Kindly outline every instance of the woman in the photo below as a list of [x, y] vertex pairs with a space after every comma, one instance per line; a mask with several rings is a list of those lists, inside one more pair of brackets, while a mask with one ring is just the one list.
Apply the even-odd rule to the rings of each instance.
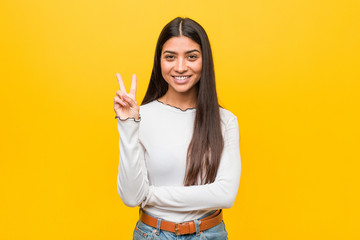
[[227, 239], [227, 234], [222, 217], [222, 209], [231, 207], [235, 200], [239, 185], [241, 164], [240, 162], [238, 119], [229, 111], [219, 107], [216, 90], [212, 55], [209, 41], [205, 31], [199, 24], [188, 18], [176, 18], [165, 26], [158, 39], [151, 78], [146, 94], [140, 107], [136, 102], [136, 76], [133, 75], [131, 90], [127, 94], [121, 76], [117, 74], [120, 90], [115, 93], [114, 104], [120, 137], [120, 159], [117, 183], [119, 195], [124, 203], [131, 207], [140, 206], [140, 218], [134, 230], [134, 239], [178, 239], [177, 236], [183, 236], [187, 239]]

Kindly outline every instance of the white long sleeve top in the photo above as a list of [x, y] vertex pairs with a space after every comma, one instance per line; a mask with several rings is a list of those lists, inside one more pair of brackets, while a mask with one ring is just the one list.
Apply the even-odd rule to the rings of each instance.
[[192, 186], [184, 186], [183, 182], [185, 175], [187, 150], [192, 137], [196, 109], [192, 108], [184, 110], [165, 104], [157, 100], [155, 100], [147, 104], [140, 106], [141, 121], [136, 121], [132, 118], [124, 120], [116, 120], [120, 137], [119, 145], [120, 149], [120, 157], [117, 181], [118, 192], [125, 205], [132, 207], [140, 206], [152, 215], [169, 221], [180, 222], [196, 219], [213, 210], [217, 209], [230, 208], [234, 203], [239, 186], [241, 167], [239, 144], [239, 131], [237, 119], [230, 111], [220, 108], [221, 125], [224, 141], [224, 147], [215, 181], [209, 184]]

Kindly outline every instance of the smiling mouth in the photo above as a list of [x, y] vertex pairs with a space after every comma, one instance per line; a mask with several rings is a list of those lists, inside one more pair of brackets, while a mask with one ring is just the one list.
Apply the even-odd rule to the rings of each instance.
[[184, 80], [191, 77], [191, 75], [188, 75], [184, 76], [171, 76], [178, 80]]

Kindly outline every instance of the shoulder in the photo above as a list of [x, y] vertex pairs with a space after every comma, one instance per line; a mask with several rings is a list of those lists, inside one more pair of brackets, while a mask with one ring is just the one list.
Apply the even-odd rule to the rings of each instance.
[[148, 103], [141, 105], [140, 106], [140, 113], [142, 114], [146, 114], [150, 112], [154, 112], [158, 107], [158, 104], [156, 104], [156, 100], [152, 101]]
[[237, 121], [237, 117], [230, 111], [224, 108], [220, 107], [219, 110], [220, 114], [221, 124], [225, 126], [229, 124], [230, 122]]
[[220, 107], [221, 127], [224, 138], [225, 141], [229, 141], [229, 137], [230, 139], [234, 137], [236, 138], [239, 138], [239, 126], [237, 117], [231, 112], [221, 107]]
[[151, 108], [155, 106], [155, 104], [154, 104], [156, 100], [154, 100], [150, 102], [142, 105], [140, 105], [140, 109], [146, 109]]
[[172, 116], [171, 113], [171, 111], [165, 111], [166, 109], [163, 105], [159, 104], [160, 103], [156, 100], [154, 100], [150, 102], [142, 105], [140, 105], [140, 113], [142, 120], [149, 122], [154, 123], [154, 121], [158, 121]]

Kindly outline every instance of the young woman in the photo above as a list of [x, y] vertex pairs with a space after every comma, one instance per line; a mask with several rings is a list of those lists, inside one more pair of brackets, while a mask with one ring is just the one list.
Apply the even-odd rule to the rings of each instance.
[[241, 167], [239, 145], [239, 132], [237, 118], [231, 112], [220, 107], [218, 103], [211, 47], [206, 32], [198, 23], [188, 18], [176, 18], [166, 25], [160, 35], [157, 43], [153, 68], [149, 85], [141, 106], [136, 103], [136, 75], [133, 76], [130, 92], [127, 93], [121, 76], [117, 74], [120, 89], [116, 93], [114, 104], [120, 138], [120, 158], [117, 182], [118, 192], [123, 202], [130, 207], [140, 206], [140, 218], [134, 230], [134, 239], [227, 239], [227, 235], [221, 209], [231, 207], [235, 201], [239, 184]]

